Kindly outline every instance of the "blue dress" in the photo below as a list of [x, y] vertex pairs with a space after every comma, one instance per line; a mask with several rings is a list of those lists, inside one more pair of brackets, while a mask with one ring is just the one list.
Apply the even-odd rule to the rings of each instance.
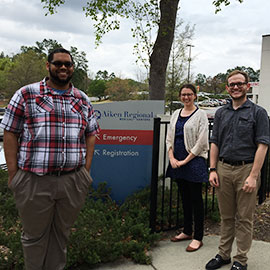
[[[188, 181], [197, 183], [208, 182], [208, 176], [206, 160], [203, 157], [197, 156], [190, 161], [185, 165], [178, 168], [173, 169], [171, 166], [170, 161], [166, 173], [166, 177], [169, 177], [173, 179], [183, 179]], [[184, 143], [184, 126], [186, 122], [195, 112], [193, 112], [190, 116], [184, 117], [180, 116], [181, 112], [180, 111], [175, 130], [174, 151], [174, 157], [178, 160], [183, 160], [190, 154], [186, 150]]]

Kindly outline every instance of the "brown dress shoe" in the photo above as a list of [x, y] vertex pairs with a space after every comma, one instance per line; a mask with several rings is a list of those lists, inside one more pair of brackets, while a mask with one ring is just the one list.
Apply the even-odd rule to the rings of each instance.
[[203, 246], [203, 242], [201, 241], [199, 246], [197, 247], [199, 248], [194, 248], [189, 245], [186, 249], [187, 252], [194, 252], [198, 250]]
[[192, 236], [190, 236], [183, 238], [178, 238], [175, 236], [174, 238], [173, 236], [170, 240], [173, 242], [179, 242], [189, 240], [193, 239], [192, 238]]

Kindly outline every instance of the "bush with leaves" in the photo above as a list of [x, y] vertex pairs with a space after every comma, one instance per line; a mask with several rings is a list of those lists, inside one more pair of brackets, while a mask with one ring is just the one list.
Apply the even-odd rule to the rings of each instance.
[[[85, 204], [71, 232], [68, 248], [67, 269], [74, 269], [83, 265], [92, 266], [101, 263], [110, 262], [122, 257], [131, 258], [135, 263], [150, 264], [151, 258], [147, 252], [154, 243], [160, 238], [159, 234], [151, 234], [148, 223], [149, 219], [149, 189], [146, 189], [129, 197], [121, 206], [110, 198], [110, 192], [105, 183], [98, 185], [97, 191], [91, 188], [90, 195], [86, 200]], [[0, 269], [24, 269], [23, 262], [23, 254], [20, 239], [21, 227], [14, 201], [12, 193], [7, 186], [7, 173], [0, 170]]]
[[12, 193], [9, 189], [7, 185], [8, 177], [7, 172], [0, 170], [0, 269], [6, 269], [4, 270], [12, 269], [16, 269], [20, 270], [23, 269], [23, 254], [21, 244], [20, 242], [21, 228], [15, 204]]
[[93, 264], [110, 262], [123, 257], [130, 258], [137, 263], [147, 264], [151, 263], [151, 258], [147, 252], [150, 248], [159, 238], [159, 234], [151, 234], [148, 223], [149, 219], [149, 196], [149, 191], [144, 190], [131, 196], [121, 205], [116, 204], [109, 196], [110, 190], [107, 189], [106, 184], [100, 184], [97, 190], [92, 189], [88, 198], [76, 222], [70, 238], [70, 244], [68, 250], [68, 261], [67, 268], [72, 266], [73, 268], [82, 264], [94, 265]]
[[[151, 257], [148, 253], [149, 249], [161, 238], [160, 234], [155, 233], [151, 234], [149, 228], [150, 188], [147, 187], [140, 191], [131, 195], [120, 205], [111, 199], [109, 190], [105, 183], [101, 183], [96, 190], [91, 187], [89, 195], [72, 229], [68, 245], [68, 252], [66, 269], [80, 269], [85, 266], [87, 268], [95, 265], [101, 263], [111, 262], [123, 257], [132, 259], [135, 263], [147, 264], [151, 264]], [[7, 180], [8, 176], [6, 172], [0, 170], [0, 269], [10, 270], [17, 269], [24, 269], [23, 262], [23, 254], [20, 239], [21, 227], [14, 201], [12, 193], [7, 186]], [[163, 221], [165, 228], [170, 220], [176, 220], [177, 212], [177, 192], [176, 183], [173, 183], [172, 193], [168, 188], [164, 193], [164, 210]], [[158, 194], [157, 223], [160, 224], [161, 212], [162, 212], [161, 197], [163, 197], [160, 186]], [[209, 211], [215, 220], [219, 219], [218, 213]], [[171, 215], [169, 213], [168, 207], [171, 200], [172, 204]], [[182, 212], [180, 208], [180, 220], [182, 217]], [[208, 208], [212, 207], [209, 203]]]

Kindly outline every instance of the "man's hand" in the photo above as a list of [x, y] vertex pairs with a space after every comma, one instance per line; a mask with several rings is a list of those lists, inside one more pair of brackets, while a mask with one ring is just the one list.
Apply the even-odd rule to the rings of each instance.
[[4, 131], [4, 136], [3, 141], [5, 156], [9, 176], [8, 180], [8, 184], [9, 186], [16, 173], [18, 169], [18, 164], [17, 166], [18, 160], [17, 162], [18, 144], [18, 140], [19, 134], [10, 132], [5, 130]]
[[8, 186], [11, 184], [12, 180], [16, 174], [17, 172], [18, 171], [14, 171], [10, 172], [9, 170], [8, 184]]
[[216, 171], [212, 171], [211, 173], [210, 171], [209, 177], [209, 181], [211, 186], [215, 187], [219, 187], [219, 182], [218, 175]]
[[250, 176], [248, 176], [248, 177], [245, 181], [243, 186], [242, 189], [244, 192], [251, 193], [255, 191], [257, 186], [257, 178]]

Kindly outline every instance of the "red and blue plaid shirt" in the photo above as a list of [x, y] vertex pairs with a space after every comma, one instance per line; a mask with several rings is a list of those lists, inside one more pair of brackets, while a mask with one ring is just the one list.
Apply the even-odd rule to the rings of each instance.
[[92, 106], [87, 96], [81, 91], [72, 86], [69, 90], [62, 95], [57, 94], [46, 83], [46, 78], [43, 81], [25, 86], [17, 91], [12, 98], [7, 108], [1, 124], [1, 127], [8, 131], [20, 134], [19, 140], [18, 163], [18, 167], [23, 170], [32, 172], [38, 175], [44, 175], [49, 172], [54, 171], [69, 171], [85, 164], [85, 157], [86, 151], [85, 136], [89, 136], [94, 135], [99, 132], [99, 126]]

